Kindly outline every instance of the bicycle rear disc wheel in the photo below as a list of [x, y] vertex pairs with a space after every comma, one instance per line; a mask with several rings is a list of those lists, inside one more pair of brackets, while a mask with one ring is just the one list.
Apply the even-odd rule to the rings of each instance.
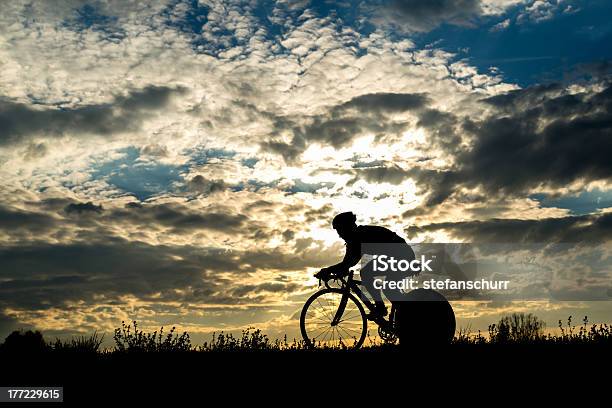
[[[312, 295], [306, 302], [302, 310], [300, 318], [300, 325], [302, 336], [308, 346], [320, 348], [329, 347], [359, 348], [365, 339], [367, 331], [367, 319], [363, 306], [353, 295], [339, 289], [323, 289]], [[343, 301], [343, 295], [346, 302], [343, 313], [336, 325], [331, 325]]]

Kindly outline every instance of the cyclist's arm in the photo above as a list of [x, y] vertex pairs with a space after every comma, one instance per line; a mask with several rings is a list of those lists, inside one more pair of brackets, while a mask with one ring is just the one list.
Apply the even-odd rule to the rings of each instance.
[[342, 273], [347, 271], [351, 267], [357, 265], [361, 258], [361, 251], [360, 244], [359, 243], [355, 244], [347, 244], [346, 248], [346, 252], [343, 260], [339, 263], [331, 266], [325, 269], [332, 273]]

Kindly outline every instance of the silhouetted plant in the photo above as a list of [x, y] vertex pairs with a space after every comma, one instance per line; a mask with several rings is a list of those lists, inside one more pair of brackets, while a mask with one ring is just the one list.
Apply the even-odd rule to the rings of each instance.
[[536, 342], [544, 337], [543, 331], [546, 324], [536, 316], [532, 314], [518, 313], [502, 317], [497, 324], [489, 325], [489, 336], [491, 342], [500, 343], [509, 343], [507, 342], [521, 343]]
[[572, 324], [572, 316], [568, 317], [566, 328], [563, 324], [561, 320], [559, 320], [559, 327], [561, 335], [557, 337], [552, 337], [550, 340], [556, 343], [574, 344], [589, 343], [612, 343], [612, 327], [606, 324], [600, 324], [598, 327], [595, 323], [588, 328], [588, 317], [586, 316], [582, 319], [582, 324], [576, 333], [576, 326]]
[[226, 351], [270, 351], [293, 350], [300, 350], [306, 348], [303, 341], [298, 341], [294, 339], [292, 343], [289, 343], [285, 334], [283, 341], [276, 339], [273, 343], [269, 339], [261, 330], [250, 327], [242, 331], [241, 337], [235, 337], [232, 333], [227, 334], [223, 332], [213, 334], [212, 341], [203, 343], [199, 350], [202, 351], [211, 351], [215, 352]]
[[482, 334], [479, 329], [476, 335], [472, 335], [470, 325], [466, 328], [460, 328], [457, 333], [452, 342], [454, 344], [483, 344], [487, 343], [487, 339]]
[[68, 352], [94, 353], [98, 353], [104, 338], [104, 335], [99, 335], [96, 330], [90, 337], [81, 336], [65, 341], [58, 338], [55, 341], [51, 346], [53, 351]]
[[176, 328], [172, 327], [170, 331], [164, 336], [163, 332], [164, 328], [160, 328], [159, 332], [146, 333], [142, 330], [139, 330], [136, 321], [132, 322], [133, 326], [127, 325], [122, 320], [122, 327], [115, 329], [114, 335], [115, 345], [115, 350], [119, 352], [165, 352], [188, 351], [192, 350], [189, 333], [184, 332], [180, 335], [174, 333]]

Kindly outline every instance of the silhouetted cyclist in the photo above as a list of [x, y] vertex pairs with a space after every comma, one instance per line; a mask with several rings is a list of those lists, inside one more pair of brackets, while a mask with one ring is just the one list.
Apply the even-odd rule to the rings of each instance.
[[[415, 255], [412, 249], [405, 240], [389, 229], [377, 226], [356, 225], [356, 215], [351, 212], [344, 212], [335, 216], [332, 222], [333, 227], [346, 244], [346, 253], [341, 263], [322, 269], [315, 277], [324, 277], [332, 274], [341, 276], [347, 273], [350, 267], [355, 266], [361, 259], [364, 254], [362, 244], [393, 244], [386, 246], [378, 246], [378, 248], [388, 247], [388, 255], [398, 257], [398, 252], [401, 252], [401, 258], [409, 261], [415, 259]], [[383, 317], [388, 313], [382, 297], [381, 291], [374, 289], [374, 280], [376, 276], [384, 276], [384, 273], [373, 271], [373, 262], [369, 261], [360, 271], [363, 284], [376, 303], [376, 314]], [[379, 250], [378, 255], [382, 255]]]

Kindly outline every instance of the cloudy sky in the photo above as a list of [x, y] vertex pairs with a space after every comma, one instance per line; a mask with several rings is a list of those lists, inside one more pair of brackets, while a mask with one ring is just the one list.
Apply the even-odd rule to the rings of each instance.
[[[600, 245], [600, 262], [609, 265], [612, 230], [612, 47], [612, 4], [606, 0], [425, 0], [319, 1], [300, 0], [87, 2], [82, 1], [5, 1], [0, 16], [0, 337], [17, 327], [36, 327], [53, 336], [113, 330], [123, 320], [136, 319], [149, 328], [173, 324], [203, 338], [215, 331], [255, 326], [275, 335], [296, 333], [296, 313], [314, 288], [313, 271], [338, 261], [345, 249], [329, 226], [333, 214], [353, 210], [361, 223], [383, 224], [415, 242], [593, 242]], [[612, 322], [610, 302], [550, 300], [539, 301], [454, 303], [460, 327], [484, 328], [508, 311], [531, 311], [552, 324], [571, 315]]]

